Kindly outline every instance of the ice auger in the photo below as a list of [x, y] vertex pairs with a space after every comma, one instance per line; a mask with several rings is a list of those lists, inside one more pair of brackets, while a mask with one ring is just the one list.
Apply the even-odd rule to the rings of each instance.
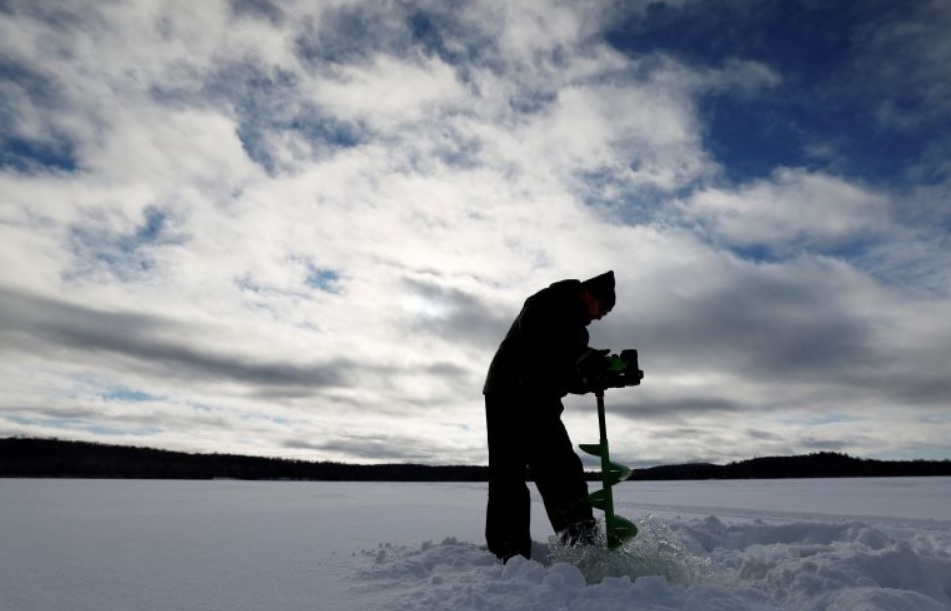
[[643, 377], [643, 372], [638, 367], [636, 350], [623, 350], [620, 356], [612, 355], [605, 357], [604, 373], [593, 381], [598, 410], [600, 439], [598, 444], [580, 444], [580, 450], [600, 458], [603, 488], [589, 495], [588, 500], [593, 507], [605, 511], [605, 527], [608, 549], [615, 549], [636, 536], [638, 529], [633, 522], [614, 514], [614, 508], [612, 488], [621, 481], [625, 481], [631, 474], [630, 468], [611, 462], [606, 430], [604, 396], [605, 389], [609, 387], [617, 388], [638, 385]]

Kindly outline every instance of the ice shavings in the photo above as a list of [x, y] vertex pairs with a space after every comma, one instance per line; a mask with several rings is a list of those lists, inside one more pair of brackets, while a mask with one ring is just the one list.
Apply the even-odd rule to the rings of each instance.
[[644, 576], [632, 581], [630, 577], [606, 577], [597, 584], [588, 585], [580, 569], [570, 563], [557, 562], [549, 566], [517, 556], [503, 565], [488, 552], [475, 545], [453, 541], [414, 550], [407, 548], [394, 549], [384, 564], [374, 564], [361, 574], [360, 579], [365, 585], [375, 580], [381, 590], [388, 591], [385, 608], [406, 611], [425, 610], [450, 611], [470, 609], [534, 611], [585, 610], [612, 611], [626, 609], [698, 609], [764, 610], [781, 608], [770, 603], [766, 595], [751, 588], [698, 587], [690, 589], [670, 584], [664, 576]]
[[451, 539], [415, 548], [395, 546], [376, 558], [357, 578], [366, 586], [387, 589], [386, 607], [403, 611], [479, 609], [504, 610], [705, 610], [728, 609], [732, 611], [778, 609], [926, 611], [951, 610], [951, 558], [947, 533], [916, 533], [910, 540], [896, 540], [870, 526], [859, 523], [797, 523], [772, 526], [760, 523], [727, 526], [713, 516], [698, 520], [665, 522], [653, 519], [642, 521], [638, 537], [620, 550], [608, 551], [601, 548], [564, 548], [552, 543], [542, 562], [516, 557], [503, 565], [480, 546]]
[[639, 520], [639, 531], [636, 537], [615, 550], [607, 549], [604, 533], [603, 523], [599, 522], [600, 541], [594, 546], [563, 546], [555, 536], [550, 539], [548, 561], [568, 563], [578, 567], [588, 583], [595, 584], [609, 577], [628, 577], [632, 580], [643, 576], [662, 576], [670, 583], [678, 585], [689, 585], [707, 582], [726, 582], [732, 580], [732, 574], [720, 570], [705, 553], [698, 554], [688, 549], [684, 541], [665, 521], [649, 517]]

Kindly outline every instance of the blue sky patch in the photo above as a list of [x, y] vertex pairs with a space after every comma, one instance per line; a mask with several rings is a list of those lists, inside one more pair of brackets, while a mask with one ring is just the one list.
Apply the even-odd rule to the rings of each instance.
[[[224, 68], [208, 87], [209, 93], [223, 102], [234, 106], [237, 111], [239, 123], [237, 134], [247, 155], [272, 175], [279, 170], [271, 142], [274, 133], [289, 132], [300, 134], [313, 150], [314, 157], [319, 158], [340, 149], [350, 149], [367, 141], [366, 128], [359, 124], [340, 120], [311, 104], [287, 104], [285, 100], [295, 100], [301, 98], [296, 77], [285, 72], [265, 73], [262, 68], [253, 64], [243, 63]], [[243, 82], [243, 87], [233, 88], [233, 81]]]
[[335, 270], [312, 267], [307, 277], [306, 282], [307, 285], [327, 293], [338, 294], [341, 292], [340, 282], [341, 278], [339, 273]]
[[101, 394], [103, 399], [125, 402], [144, 402], [159, 401], [161, 397], [120, 385], [116, 385]]
[[73, 226], [69, 232], [69, 245], [74, 257], [74, 267], [63, 275], [67, 278], [75, 278], [104, 271], [121, 281], [133, 281], [150, 272], [155, 266], [155, 262], [148, 248], [165, 245], [182, 243], [182, 238], [170, 232], [168, 213], [155, 207], [144, 209], [142, 222], [130, 233], [121, 233], [93, 225], [85, 225]]
[[77, 161], [71, 146], [67, 143], [46, 143], [18, 138], [12, 138], [0, 141], [0, 170], [9, 169], [27, 173], [46, 170], [72, 172], [77, 169]]
[[3, 418], [10, 422], [25, 426], [41, 427], [59, 431], [83, 431], [100, 435], [117, 436], [144, 436], [153, 435], [162, 431], [161, 427], [147, 426], [126, 427], [97, 423], [85, 418], [53, 418], [49, 417], [39, 418], [16, 416], [7, 416]]
[[[29, 173], [48, 170], [73, 172], [78, 166], [73, 143], [57, 132], [54, 121], [42, 121], [38, 123], [34, 118], [27, 119], [25, 115], [36, 114], [37, 110], [55, 113], [60, 109], [62, 93], [58, 84], [41, 71], [0, 53], [0, 82], [3, 86], [0, 92], [0, 170], [11, 169], [15, 171]], [[23, 127], [24, 123], [30, 124], [28, 128]]]
[[[881, 3], [735, 2], [716, 0], [709, 2], [692, 2], [676, 7], [659, 2], [650, 5], [644, 17], [633, 12], [605, 37], [616, 48], [631, 55], [663, 53], [691, 65], [718, 68], [733, 60], [761, 62], [780, 76], [778, 85], [757, 92], [715, 91], [701, 97], [699, 110], [704, 122], [704, 143], [722, 165], [728, 178], [739, 183], [768, 175], [778, 166], [802, 167], [858, 177], [869, 183], [902, 181], [921, 164], [937, 166], [928, 156], [935, 134], [950, 127], [944, 117], [928, 117], [921, 109], [922, 100], [900, 90], [896, 77], [885, 74], [884, 66], [857, 57], [870, 46], [872, 24], [899, 18], [898, 5], [891, 9]], [[886, 107], [900, 119], [893, 124], [882, 121], [881, 116]], [[908, 6], [921, 6], [915, 0]]]

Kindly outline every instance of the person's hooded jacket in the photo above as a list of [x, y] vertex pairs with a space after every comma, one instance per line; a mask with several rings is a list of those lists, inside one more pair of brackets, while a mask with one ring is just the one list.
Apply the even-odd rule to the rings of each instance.
[[564, 280], [553, 284], [528, 298], [492, 360], [483, 390], [483, 394], [502, 393], [516, 393], [546, 398], [560, 399], [570, 392], [583, 393], [585, 389], [577, 369], [578, 360], [588, 351], [589, 334], [586, 327], [588, 321], [580, 295], [582, 284], [579, 280]]

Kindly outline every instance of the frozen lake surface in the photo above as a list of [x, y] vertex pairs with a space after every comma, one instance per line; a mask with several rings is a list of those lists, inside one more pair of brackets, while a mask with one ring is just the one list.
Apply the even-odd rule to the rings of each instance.
[[811, 480], [737, 480], [690, 482], [630, 482], [616, 487], [617, 513], [637, 522], [642, 533], [622, 552], [572, 551], [547, 545], [551, 532], [537, 497], [533, 506], [533, 538], [538, 542], [534, 561], [514, 560], [503, 566], [481, 548], [485, 484], [91, 480], [0, 480], [0, 608], [4, 611], [203, 611], [392, 609], [415, 610], [501, 609], [522, 610], [708, 609], [951, 610], [951, 477]]

